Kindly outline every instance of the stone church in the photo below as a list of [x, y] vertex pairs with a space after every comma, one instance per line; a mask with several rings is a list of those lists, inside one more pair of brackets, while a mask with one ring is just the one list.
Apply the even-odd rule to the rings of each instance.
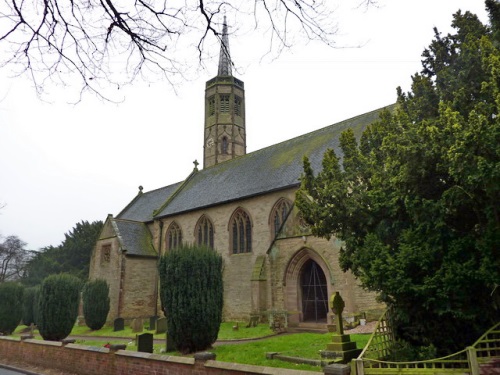
[[126, 319], [160, 315], [157, 263], [159, 256], [182, 243], [206, 244], [221, 254], [224, 260], [224, 319], [229, 320], [242, 320], [259, 313], [264, 319], [270, 311], [286, 312], [289, 325], [298, 325], [303, 322], [325, 323], [329, 314], [328, 299], [337, 290], [346, 302], [345, 313], [351, 314], [369, 311], [380, 307], [373, 294], [363, 290], [350, 272], [344, 273], [339, 266], [338, 259], [341, 243], [334, 238], [327, 240], [312, 236], [294, 205], [295, 193], [299, 186], [303, 156], [307, 155], [315, 172], [320, 170], [323, 155], [327, 148], [339, 149], [339, 134], [350, 127], [358, 137], [366, 126], [378, 119], [379, 109], [251, 153], [246, 154], [245, 94], [244, 83], [233, 76], [226, 25], [224, 24], [217, 76], [207, 82], [205, 92], [204, 149], [203, 169], [194, 168], [185, 180], [148, 192], [139, 187], [139, 192], [117, 216], [109, 215], [92, 254], [90, 268], [90, 279], [105, 278], [110, 286], [111, 307], [108, 322], [119, 316]]

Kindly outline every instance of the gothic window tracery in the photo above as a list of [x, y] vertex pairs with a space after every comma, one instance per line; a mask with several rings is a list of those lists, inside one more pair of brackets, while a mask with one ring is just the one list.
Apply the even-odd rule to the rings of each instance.
[[231, 252], [234, 254], [243, 253], [247, 253], [252, 251], [252, 228], [251, 221], [249, 216], [243, 209], [239, 208], [233, 215], [231, 219], [230, 226], [231, 242], [230, 240], [231, 248]]
[[226, 136], [225, 135], [222, 139], [221, 148], [221, 153], [224, 154], [228, 154], [228, 140]]
[[224, 94], [222, 95], [220, 95], [220, 112], [229, 112], [230, 106], [230, 95]]
[[182, 232], [180, 227], [176, 222], [172, 222], [169, 227], [167, 231], [166, 237], [167, 245], [167, 250], [171, 250], [176, 248], [182, 245]]
[[282, 197], [274, 206], [271, 212], [270, 221], [272, 228], [271, 228], [273, 235], [273, 239], [277, 235], [280, 229], [284, 223], [288, 215], [292, 205], [290, 201]]
[[209, 247], [213, 249], [214, 247], [214, 233], [213, 224], [207, 216], [203, 215], [198, 222], [195, 229], [195, 233], [196, 241], [198, 245], [204, 245]]

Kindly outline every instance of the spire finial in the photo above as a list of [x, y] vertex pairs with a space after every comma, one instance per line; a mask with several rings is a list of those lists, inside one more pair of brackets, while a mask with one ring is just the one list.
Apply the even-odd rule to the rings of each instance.
[[227, 28], [226, 16], [224, 14], [223, 31], [222, 29], [221, 45], [219, 61], [218, 72], [218, 76], [232, 76], [232, 64], [230, 55], [229, 42]]

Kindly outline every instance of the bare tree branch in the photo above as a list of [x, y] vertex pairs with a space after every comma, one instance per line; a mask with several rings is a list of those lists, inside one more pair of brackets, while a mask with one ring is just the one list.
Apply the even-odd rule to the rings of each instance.
[[[103, 87], [119, 87], [132, 83], [136, 78], [159, 74], [174, 84], [192, 67], [192, 53], [196, 53], [199, 65], [209, 56], [205, 48], [205, 41], [210, 35], [221, 41], [222, 14], [226, 14], [237, 23], [236, 29], [241, 29], [253, 21], [253, 31], [263, 31], [269, 38], [270, 52], [278, 54], [285, 48], [291, 47], [298, 38], [320, 41], [333, 47], [336, 28], [332, 21], [333, 9], [328, 0], [256, 0], [252, 3], [244, 0], [227, 1], [215, 0], [140, 0], [128, 1], [106, 0], [72, 0], [68, 2], [57, 0], [3, 0], [0, 4], [0, 67], [15, 67], [19, 74], [29, 73], [39, 93], [43, 94], [45, 85], [51, 82], [65, 85], [77, 78], [83, 94], [86, 90], [105, 97]], [[374, 0], [363, 0], [368, 6]]]

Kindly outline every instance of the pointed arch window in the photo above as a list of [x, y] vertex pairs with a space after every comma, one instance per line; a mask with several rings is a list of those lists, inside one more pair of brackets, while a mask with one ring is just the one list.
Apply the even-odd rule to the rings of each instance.
[[251, 221], [249, 216], [244, 210], [240, 208], [233, 215], [230, 222], [230, 226], [231, 242], [230, 240], [231, 248], [231, 252], [234, 254], [243, 253], [247, 253], [252, 251], [252, 228]]
[[223, 94], [225, 95], [220, 95], [220, 112], [229, 112], [230, 106], [230, 95]]
[[215, 96], [212, 96], [208, 98], [208, 115], [211, 116], [215, 114]]
[[290, 211], [292, 205], [290, 201], [284, 198], [280, 198], [276, 203], [271, 211], [270, 220], [271, 228], [273, 235], [273, 239], [277, 235], [280, 229], [284, 223]]
[[226, 136], [225, 135], [222, 139], [221, 146], [221, 153], [224, 154], [228, 154], [228, 140]]
[[214, 229], [213, 225], [211, 221], [207, 216], [203, 215], [199, 220], [195, 228], [195, 233], [196, 241], [198, 245], [204, 245], [209, 247], [213, 249], [214, 247]]
[[172, 222], [168, 228], [167, 230], [166, 239], [167, 250], [171, 250], [176, 248], [182, 245], [182, 232], [180, 227], [176, 222]]
[[234, 107], [235, 115], [240, 116], [241, 118], [242, 114], [242, 100], [240, 97], [236, 96], [235, 95], [234, 102]]

